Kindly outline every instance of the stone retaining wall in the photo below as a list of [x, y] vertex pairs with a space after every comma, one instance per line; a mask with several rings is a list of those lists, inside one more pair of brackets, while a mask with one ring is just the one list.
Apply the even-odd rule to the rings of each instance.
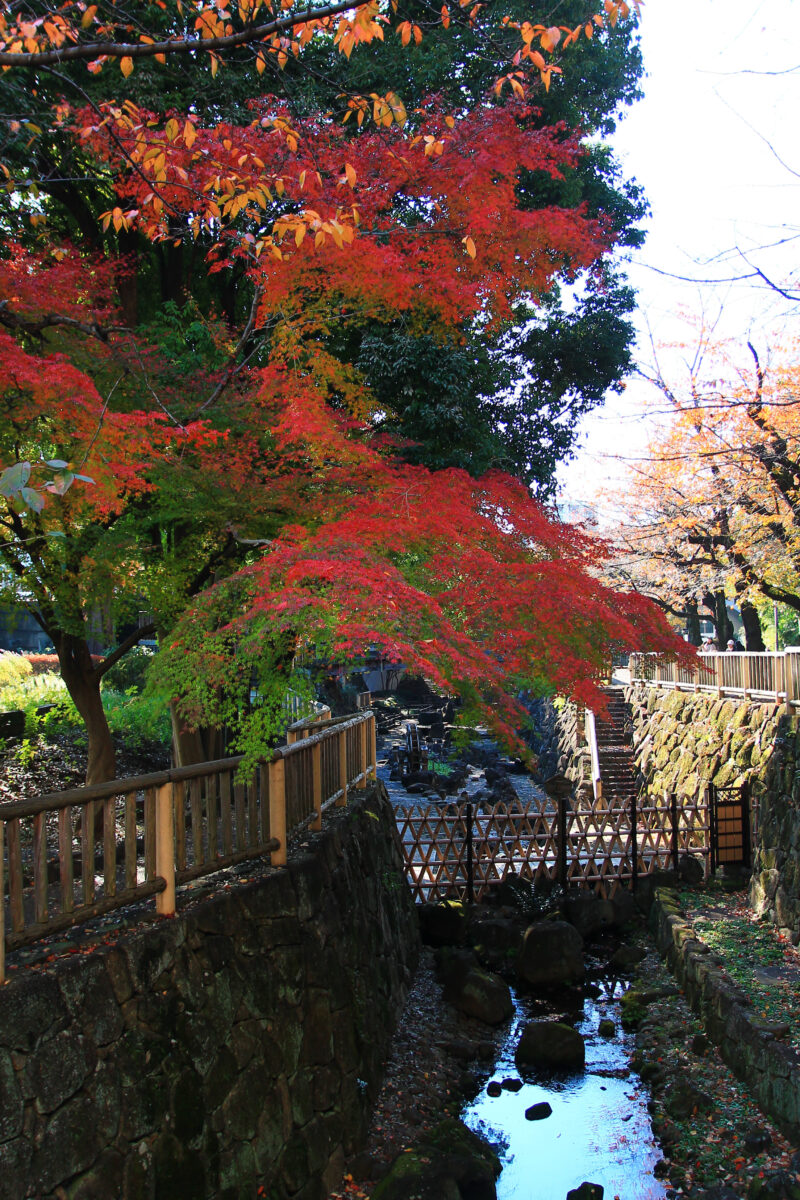
[[[758, 916], [767, 915], [794, 944], [800, 943], [800, 734], [797, 717], [787, 716], [779, 704], [717, 698], [706, 693], [666, 691], [635, 685], [625, 688], [625, 698], [631, 710], [637, 766], [651, 791], [698, 797], [710, 781], [719, 787], [749, 784], [757, 814], [750, 902]], [[578, 789], [591, 787], [591, 768], [588, 751], [576, 742], [577, 713], [574, 705], [537, 701], [533, 708], [540, 776], [544, 778], [558, 771], [568, 776]]]
[[418, 953], [417, 923], [405, 878], [393, 817], [382, 788], [372, 788], [348, 808], [335, 811], [283, 869], [266, 872], [105, 946], [14, 975], [0, 993], [0, 1200], [57, 1197], [62, 1200], [256, 1200], [322, 1200], [340, 1179], [346, 1156], [358, 1148], [380, 1080], [382, 1065]]
[[677, 894], [667, 889], [657, 890], [650, 914], [650, 921], [659, 949], [682, 987], [690, 1004], [702, 1019], [708, 1036], [719, 1048], [724, 1061], [752, 1090], [760, 1107], [772, 1117], [796, 1144], [800, 1140], [800, 1054], [775, 1036], [778, 1031], [767, 1022], [759, 1020], [751, 1010], [748, 998], [725, 974], [705, 943], [698, 939], [691, 923], [681, 912]]
[[627, 688], [624, 696], [632, 709], [636, 762], [651, 789], [697, 797], [710, 781], [719, 787], [749, 784], [756, 812], [753, 873], [751, 883], [751, 904], [758, 915], [766, 914], [796, 945], [800, 939], [800, 737], [796, 717], [786, 716], [782, 706], [716, 698], [703, 693], [665, 692], [639, 685]]
[[535, 730], [534, 747], [538, 761], [536, 775], [538, 779], [545, 780], [555, 774], [563, 774], [572, 781], [576, 789], [592, 791], [590, 751], [578, 729], [578, 708], [568, 701], [536, 700], [532, 706], [532, 716]]

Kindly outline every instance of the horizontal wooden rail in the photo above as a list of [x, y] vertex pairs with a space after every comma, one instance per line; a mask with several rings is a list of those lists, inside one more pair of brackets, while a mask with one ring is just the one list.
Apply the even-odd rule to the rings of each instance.
[[629, 662], [631, 682], [666, 689], [711, 693], [718, 696], [740, 697], [758, 702], [769, 701], [784, 703], [788, 712], [800, 705], [800, 650], [792, 648], [779, 652], [740, 652], [734, 651], [698, 653], [696, 662], [688, 664], [664, 661], [659, 655], [636, 653], [631, 655]]
[[154, 896], [159, 914], [174, 915], [176, 887], [200, 876], [269, 854], [271, 866], [286, 865], [288, 836], [302, 828], [320, 829], [323, 810], [346, 801], [349, 789], [365, 787], [370, 777], [376, 779], [375, 719], [371, 709], [316, 725], [303, 724], [302, 735], [264, 758], [247, 781], [239, 777], [243, 755], [0, 805], [0, 983], [5, 979], [5, 952], [128, 904]]

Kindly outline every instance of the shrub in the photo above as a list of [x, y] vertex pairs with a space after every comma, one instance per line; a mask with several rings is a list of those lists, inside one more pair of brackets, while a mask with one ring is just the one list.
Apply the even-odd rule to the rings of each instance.
[[21, 654], [4, 651], [0, 651], [0, 690], [12, 685], [21, 683], [26, 678], [31, 675], [32, 667], [26, 657]]
[[52, 704], [61, 705], [69, 699], [65, 686], [60, 676], [51, 674], [38, 676], [29, 674], [17, 682], [0, 687], [0, 710], [6, 711], [21, 710], [25, 715], [25, 729], [27, 737], [36, 736], [40, 720], [36, 710], [43, 706]]
[[147, 671], [155, 656], [155, 650], [145, 646], [136, 646], [113, 666], [103, 677], [103, 687], [120, 693], [127, 693], [131, 688], [135, 688], [138, 692], [142, 692], [145, 686]]
[[38, 675], [50, 673], [59, 673], [60, 667], [58, 656], [54, 653], [28, 653], [24, 655], [32, 670], [34, 675]]
[[164, 745], [169, 744], [172, 732], [170, 714], [167, 706], [161, 696], [139, 695], [134, 687], [123, 693], [109, 689], [103, 691], [103, 704], [112, 733], [123, 739], [130, 749], [142, 749], [153, 743]]

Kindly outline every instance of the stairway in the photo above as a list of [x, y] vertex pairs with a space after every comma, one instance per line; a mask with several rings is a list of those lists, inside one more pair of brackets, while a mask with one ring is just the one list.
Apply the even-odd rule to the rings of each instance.
[[601, 782], [604, 799], [608, 802], [615, 801], [623, 806], [638, 793], [637, 772], [632, 744], [628, 735], [630, 712], [625, 702], [622, 688], [610, 686], [602, 689], [607, 701], [607, 714], [603, 717], [595, 714], [595, 722]]

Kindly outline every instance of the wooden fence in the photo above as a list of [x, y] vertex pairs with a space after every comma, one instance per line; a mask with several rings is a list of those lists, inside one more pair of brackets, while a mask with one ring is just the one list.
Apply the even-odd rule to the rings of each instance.
[[288, 835], [304, 827], [320, 829], [323, 811], [331, 805], [345, 805], [350, 787], [364, 788], [369, 777], [376, 778], [375, 720], [370, 710], [349, 717], [319, 722], [301, 721], [290, 727], [287, 744], [261, 763], [248, 782], [237, 777], [241, 756], [0, 805], [0, 982], [4, 980], [5, 952], [143, 898], [154, 896], [158, 913], [174, 914], [176, 886], [201, 876], [269, 853], [272, 866], [286, 865]]
[[687, 691], [710, 692], [719, 696], [743, 697], [761, 701], [784, 702], [788, 710], [800, 705], [800, 650], [788, 649], [778, 653], [718, 652], [698, 654], [696, 662], [686, 665], [662, 660], [657, 655], [636, 653], [630, 656], [631, 681], [653, 686]]
[[476, 806], [468, 802], [406, 803], [394, 806], [409, 881], [418, 902], [474, 897], [479, 901], [511, 874], [536, 882], [589, 889], [609, 898], [622, 887], [635, 887], [641, 877], [661, 869], [676, 868], [684, 852], [710, 859], [710, 804], [707, 792], [697, 798], [689, 799], [672, 794], [639, 796], [624, 805], [601, 797], [571, 804], [546, 797]]

